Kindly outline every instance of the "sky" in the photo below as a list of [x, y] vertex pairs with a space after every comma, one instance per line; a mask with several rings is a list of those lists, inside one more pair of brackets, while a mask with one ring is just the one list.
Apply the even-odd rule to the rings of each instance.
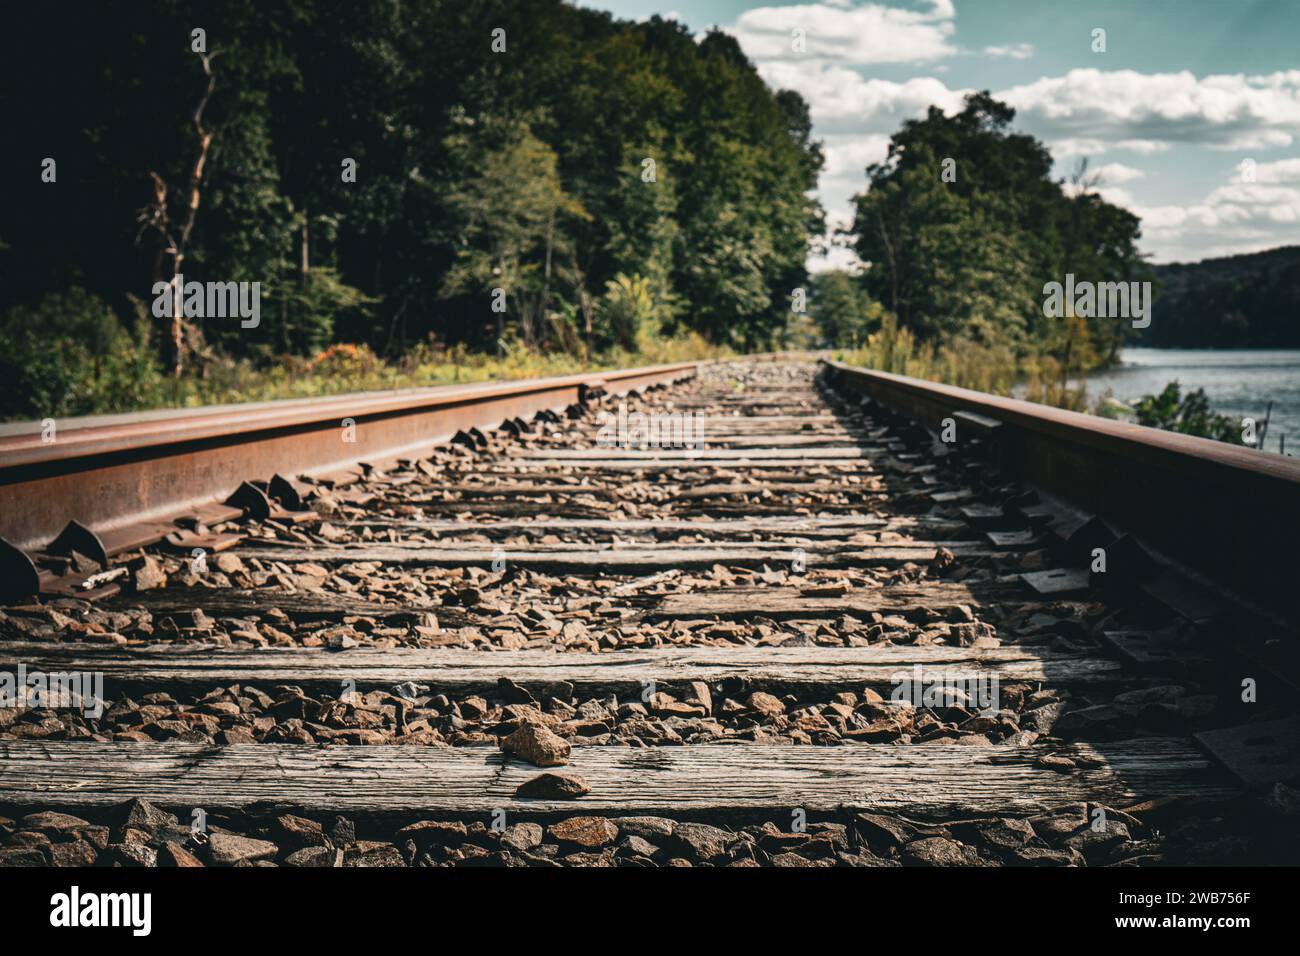
[[[684, 23], [698, 35], [716, 27], [735, 36], [770, 86], [796, 90], [807, 100], [827, 161], [817, 190], [832, 224], [851, 223], [851, 197], [865, 187], [865, 166], [884, 158], [890, 136], [906, 118], [923, 115], [931, 104], [955, 113], [966, 91], [987, 89], [1016, 108], [1015, 128], [1044, 140], [1056, 161], [1055, 175], [1065, 179], [1084, 157], [1103, 197], [1142, 217], [1141, 249], [1154, 263], [1185, 262], [1300, 243], [1300, 0], [822, 0], [818, 3], [754, 2], [750, 0], [580, 0], [580, 4], [638, 21], [655, 14]], [[836, 249], [809, 262], [814, 271], [856, 262], [849, 249]], [[804, 30], [805, 52], [792, 51], [793, 30]], [[1096, 29], [1104, 29], [1105, 51], [1094, 51]]]

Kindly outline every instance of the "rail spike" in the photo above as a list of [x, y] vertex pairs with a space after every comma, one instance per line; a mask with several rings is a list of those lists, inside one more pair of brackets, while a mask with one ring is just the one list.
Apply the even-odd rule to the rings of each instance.
[[69, 522], [59, 534], [44, 550], [52, 555], [70, 556], [74, 551], [97, 562], [102, 569], [109, 568], [109, 557], [104, 543], [94, 531], [74, 520]]
[[271, 503], [265, 491], [245, 480], [224, 503], [229, 506], [242, 509], [249, 518], [256, 520], [267, 520], [272, 512]]

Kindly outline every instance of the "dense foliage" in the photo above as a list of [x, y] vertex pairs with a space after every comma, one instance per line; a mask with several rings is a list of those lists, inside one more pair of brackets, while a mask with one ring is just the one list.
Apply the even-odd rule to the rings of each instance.
[[[346, 341], [394, 360], [433, 335], [439, 343], [492, 353], [517, 347], [584, 357], [612, 348], [632, 349], [657, 335], [697, 334], [723, 346], [758, 347], [781, 339], [822, 212], [808, 194], [823, 162], [800, 97], [768, 89], [729, 35], [691, 36], [683, 26], [656, 18], [636, 25], [552, 0], [135, 0], [80, 6], [73, 17], [51, 3], [7, 19], [0, 54], [10, 80], [0, 84], [0, 115], [6, 116], [10, 189], [0, 218], [0, 343], [6, 367], [33, 361], [29, 349], [86, 349], [86, 323], [103, 323], [136, 361], [152, 349], [160, 370], [175, 367], [170, 322], [151, 314], [153, 284], [180, 271], [187, 281], [261, 282], [261, 323], [251, 330], [230, 319], [187, 319], [181, 352], [188, 373], [234, 358], [270, 363]], [[89, 397], [94, 387], [49, 381], [2, 412], [71, 413], [115, 406]], [[43, 158], [57, 160], [57, 180], [41, 182]], [[194, 28], [206, 30], [206, 57], [192, 49]], [[355, 161], [355, 182], [345, 181], [346, 160]]]
[[1153, 267], [1159, 287], [1156, 302], [1157, 321], [1141, 333], [1137, 344], [1156, 347], [1212, 348], [1299, 348], [1300, 340], [1300, 246], [1289, 246], [1258, 253]]
[[906, 121], [892, 138], [886, 161], [868, 167], [869, 189], [855, 198], [856, 214], [851, 237], [858, 256], [869, 265], [863, 276], [866, 287], [918, 340], [939, 344], [963, 343], [1016, 355], [1045, 354], [1056, 359], [1064, 370], [1082, 370], [1114, 360], [1130, 324], [1113, 318], [1045, 317], [1043, 309], [1045, 283], [1062, 282], [1068, 273], [1090, 282], [1135, 281], [1149, 277], [1137, 249], [1140, 222], [1131, 213], [1105, 202], [1091, 189], [1082, 169], [1071, 184], [1051, 178], [1052, 159], [1042, 142], [1010, 130], [1015, 111], [985, 93], [968, 95], [964, 110], [950, 117], [934, 106], [923, 119]]
[[1183, 394], [1180, 383], [1176, 381], [1169, 383], [1159, 395], [1146, 395], [1133, 407], [1138, 424], [1229, 443], [1242, 444], [1242, 420], [1213, 412], [1203, 389], [1196, 389]]

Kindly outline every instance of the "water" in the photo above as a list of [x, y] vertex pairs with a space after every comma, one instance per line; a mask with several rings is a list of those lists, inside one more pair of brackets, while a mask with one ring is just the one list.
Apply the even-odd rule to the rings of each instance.
[[1270, 400], [1273, 404], [1265, 446], [1268, 451], [1277, 451], [1279, 436], [1286, 434], [1288, 453], [1300, 456], [1300, 350], [1200, 350], [1129, 348], [1121, 351], [1121, 365], [1087, 377], [1088, 397], [1090, 406], [1110, 390], [1117, 399], [1127, 402], [1151, 394], [1158, 394], [1169, 381], [1179, 380], [1185, 395], [1190, 389], [1203, 388], [1214, 411], [1236, 417], [1253, 417], [1261, 423]]

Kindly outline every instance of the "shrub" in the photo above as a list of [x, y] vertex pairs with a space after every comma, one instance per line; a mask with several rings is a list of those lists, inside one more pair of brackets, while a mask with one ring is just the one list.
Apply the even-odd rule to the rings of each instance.
[[0, 317], [0, 374], [6, 386], [0, 399], [0, 415], [6, 418], [40, 418], [123, 411], [165, 403], [169, 390], [168, 381], [157, 364], [147, 322], [138, 321], [127, 327], [103, 301], [76, 286], [65, 292], [48, 294], [34, 306], [15, 306]]

